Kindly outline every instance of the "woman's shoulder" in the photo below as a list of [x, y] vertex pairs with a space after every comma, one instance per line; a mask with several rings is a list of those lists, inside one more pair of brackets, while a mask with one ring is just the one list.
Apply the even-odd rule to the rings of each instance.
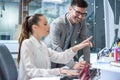
[[25, 39], [22, 43], [22, 45], [30, 45], [31, 44], [30, 39]]

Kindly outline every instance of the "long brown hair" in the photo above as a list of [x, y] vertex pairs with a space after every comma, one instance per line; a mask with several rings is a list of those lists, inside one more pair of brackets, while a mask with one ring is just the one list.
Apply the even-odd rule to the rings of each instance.
[[40, 20], [40, 18], [39, 17], [44, 15], [42, 14], [33, 14], [35, 15], [25, 17], [24, 21], [22, 25], [22, 29], [18, 42], [19, 40], [19, 48], [17, 61], [19, 65], [20, 57], [21, 46], [23, 41], [23, 40], [27, 39], [31, 36], [29, 35], [32, 34], [32, 25], [37, 24]]

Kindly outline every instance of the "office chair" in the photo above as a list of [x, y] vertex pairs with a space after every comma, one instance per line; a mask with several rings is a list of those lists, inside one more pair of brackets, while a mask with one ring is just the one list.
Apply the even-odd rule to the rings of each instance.
[[18, 74], [16, 66], [11, 54], [10, 53], [8, 49], [4, 44], [0, 44], [0, 79], [3, 80], [17, 80]]

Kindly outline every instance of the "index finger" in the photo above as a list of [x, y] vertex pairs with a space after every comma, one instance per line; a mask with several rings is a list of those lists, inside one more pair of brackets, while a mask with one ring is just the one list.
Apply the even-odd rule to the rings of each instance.
[[94, 36], [91, 36], [85, 40], [90, 41], [93, 37]]
[[93, 37], [94, 36], [90, 36], [90, 37], [83, 41], [84, 42], [90, 41]]

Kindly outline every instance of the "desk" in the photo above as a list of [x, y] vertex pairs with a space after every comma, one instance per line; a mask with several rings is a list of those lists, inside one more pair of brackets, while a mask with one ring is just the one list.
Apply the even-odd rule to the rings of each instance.
[[38, 78], [34, 78], [29, 80], [60, 80], [60, 77], [40, 77]]
[[[29, 80], [60, 80], [61, 77], [41, 77], [37, 78], [33, 78]], [[72, 79], [75, 80], [79, 80], [77, 79]]]
[[96, 62], [92, 64], [92, 67], [98, 69], [100, 69], [100, 79], [98, 80], [120, 80], [120, 67], [113, 66], [108, 63], [103, 63], [105, 62], [101, 63]]

